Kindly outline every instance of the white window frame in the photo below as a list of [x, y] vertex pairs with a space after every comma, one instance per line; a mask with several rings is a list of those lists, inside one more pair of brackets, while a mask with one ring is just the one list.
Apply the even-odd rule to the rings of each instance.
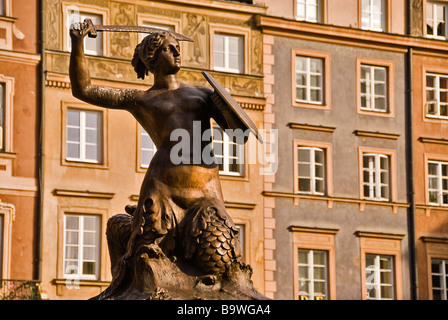
[[[367, 263], [367, 256], [374, 256], [374, 265], [366, 265], [366, 280], [367, 296], [367, 300], [395, 300], [395, 263], [393, 255], [389, 255], [375, 254], [367, 253], [365, 258]], [[381, 290], [382, 287], [390, 287], [392, 296], [391, 298], [383, 298]], [[391, 283], [385, 283], [381, 282], [381, 273], [386, 273], [390, 273]], [[381, 269], [381, 259], [388, 259], [390, 263], [390, 269]], [[370, 290], [375, 289], [378, 296], [374, 297], [370, 297]]]
[[[102, 112], [100, 111], [85, 110], [72, 108], [67, 108], [66, 128], [65, 126], [66, 134], [66, 140], [65, 144], [66, 152], [66, 161], [74, 161], [92, 163], [102, 163], [104, 158], [102, 144], [103, 146], [103, 119]], [[86, 113], [96, 113], [98, 118], [97, 127], [96, 129], [97, 133], [97, 143], [87, 142], [87, 137], [86, 130], [88, 130], [86, 122]], [[70, 157], [68, 153], [68, 144], [73, 143], [79, 144], [79, 158], [74, 157]], [[96, 145], [97, 149], [97, 159], [88, 159], [86, 155], [86, 147], [89, 145]], [[79, 112], [79, 126], [68, 125], [69, 112]], [[79, 129], [79, 141], [70, 141], [68, 132], [69, 128]]]
[[[426, 72], [425, 80], [426, 86], [426, 107], [425, 109], [426, 117], [431, 118], [444, 119], [448, 119], [448, 88], [441, 88], [440, 85], [441, 79], [446, 79], [448, 84], [448, 74], [439, 74], [430, 72]], [[434, 87], [428, 87], [428, 77], [434, 77]], [[442, 103], [440, 100], [442, 94], [446, 95], [447, 101]], [[429, 94], [430, 90], [434, 92], [434, 99], [428, 99]], [[441, 115], [441, 109], [442, 105], [446, 110], [446, 115]], [[432, 112], [430, 112], [430, 105], [434, 108]]]
[[[391, 159], [389, 155], [374, 153], [362, 153], [362, 184], [363, 182], [362, 194], [364, 199], [372, 200], [387, 201], [391, 200]], [[365, 157], [369, 157], [374, 160], [369, 162], [369, 167], [364, 167]], [[381, 180], [381, 174], [386, 172], [387, 176], [387, 183], [383, 183]], [[387, 165], [387, 169], [381, 169], [381, 160], [385, 158]], [[387, 197], [382, 195], [382, 188], [387, 186]], [[364, 190], [367, 185], [369, 189], [369, 194], [367, 197]], [[368, 175], [368, 182], [365, 178], [365, 173], [369, 174]]]
[[[448, 20], [448, 4], [441, 2], [426, 1], [426, 25], [425, 31], [426, 37], [436, 39], [446, 40], [448, 36], [448, 28], [447, 24]], [[438, 28], [435, 26], [440, 22], [445, 24], [443, 29], [444, 35], [438, 35]], [[445, 20], [438, 20], [437, 17], [439, 10], [444, 10]], [[433, 34], [428, 34], [428, 22], [433, 22]], [[432, 16], [432, 19], [429, 18], [429, 12]]]
[[[319, 105], [324, 105], [324, 92], [325, 60], [322, 58], [310, 57], [306, 56], [296, 55], [296, 60], [295, 67], [296, 65], [295, 76], [295, 101], [299, 103], [305, 103]], [[311, 61], [320, 62], [320, 71], [314, 72], [311, 71]], [[297, 93], [298, 89], [305, 89], [306, 93], [306, 99], [299, 99]], [[311, 100], [312, 90], [320, 92], [320, 100]], [[312, 77], [320, 77], [320, 80], [317, 86], [312, 86], [311, 81]], [[305, 67], [305, 70], [299, 70], [298, 67], [299, 65], [298, 60], [303, 59]], [[303, 75], [305, 80], [305, 84], [298, 84], [298, 76]]]
[[[303, 194], [321, 195], [325, 195], [327, 187], [326, 184], [326, 178], [327, 174], [326, 169], [327, 149], [317, 147], [301, 146], [299, 145], [295, 151], [299, 154], [300, 150], [308, 150], [310, 154], [310, 161], [305, 163], [302, 161], [300, 161], [300, 156], [298, 155], [296, 164], [298, 173], [297, 178], [298, 182], [297, 187], [297, 192]], [[306, 191], [300, 190], [300, 179], [310, 179], [310, 191]], [[301, 175], [300, 165], [306, 165], [309, 164], [309, 176]], [[316, 163], [316, 152], [322, 152], [322, 157], [323, 163]], [[322, 166], [322, 177], [316, 177], [316, 170], [317, 166]], [[316, 191], [317, 180], [322, 182], [323, 191]]]
[[[215, 32], [213, 36], [214, 37], [213, 44], [214, 42], [213, 53], [214, 57], [216, 56], [217, 48], [216, 50], [217, 37], [224, 37], [224, 45], [223, 52], [219, 52], [224, 55], [224, 66], [217, 66], [215, 57], [213, 60], [214, 62], [213, 70], [219, 71], [235, 73], [244, 73], [245, 69], [245, 42], [244, 35], [232, 34], [219, 32]], [[238, 52], [236, 54], [238, 56], [238, 67], [230, 66], [230, 58], [231, 54], [235, 54], [229, 51], [229, 42], [230, 38], [235, 38], [238, 40], [239, 48]]]
[[[329, 255], [328, 251], [324, 250], [319, 250], [299, 248], [298, 251], [298, 278], [299, 282], [298, 286], [299, 290], [299, 296], [302, 300], [304, 298], [310, 300], [327, 300], [329, 287], [328, 280], [328, 263]], [[325, 292], [324, 296], [320, 295], [316, 295], [314, 288], [314, 284], [317, 282], [324, 283], [325, 288]], [[314, 263], [314, 252], [324, 253], [324, 257], [325, 261], [323, 265]], [[315, 279], [315, 269], [316, 267], [320, 268], [324, 268], [324, 279]], [[307, 263], [300, 263], [300, 253], [301, 251], [305, 252], [307, 256]], [[301, 282], [308, 282], [308, 292], [301, 290]], [[309, 277], [307, 278], [302, 277], [300, 272], [301, 268], [306, 268], [306, 273]]]
[[[296, 0], [296, 10], [295, 14], [297, 20], [312, 22], [318, 23], [321, 19], [321, 0]], [[304, 11], [302, 14], [300, 11], [301, 7], [302, 9], [303, 7]], [[312, 16], [312, 12], [315, 13], [315, 18], [313, 17]]]
[[[219, 143], [223, 145], [222, 146], [223, 155], [217, 156], [215, 152], [215, 157], [218, 163], [222, 162], [222, 170], [218, 171], [221, 175], [236, 176], [244, 176], [244, 165], [245, 161], [244, 148], [244, 144], [238, 144], [235, 142], [230, 140], [230, 137], [220, 127], [214, 126], [213, 129], [213, 145], [215, 150], [215, 144]], [[238, 172], [230, 170], [230, 159], [234, 159], [237, 163], [239, 170]], [[237, 144], [237, 155], [230, 156], [230, 145], [234, 145]], [[217, 130], [220, 132], [222, 139], [218, 139], [215, 135], [215, 130]]]
[[[140, 126], [140, 145], [141, 152], [140, 153], [140, 167], [143, 168], [148, 168], [152, 159], [156, 153], [157, 149], [154, 143], [149, 135], [142, 126], [141, 128]], [[144, 148], [143, 143], [144, 139], [149, 139], [149, 141], [151, 145], [149, 148]], [[147, 162], [144, 158], [144, 151], [152, 152], [151, 153], [151, 155]]]
[[[84, 39], [84, 50], [85, 54], [99, 56], [103, 55], [103, 36], [101, 32], [98, 32], [97, 38], [91, 38], [87, 36]], [[95, 13], [80, 12], [79, 16], [79, 20], [73, 21], [72, 20], [69, 13], [67, 13], [67, 19], [66, 17], [67, 27], [67, 33], [70, 29], [70, 25], [74, 22], [84, 22], [85, 19], [91, 19], [94, 25], [100, 23], [98, 24], [103, 24], [103, 19], [104, 21], [103, 15]], [[71, 39], [68, 35], [67, 40], [67, 47], [68, 51], [71, 51]], [[95, 50], [90, 49], [88, 43], [96, 45]], [[100, 18], [100, 22], [95, 22], [95, 18]]]
[[[387, 67], [370, 65], [365, 64], [361, 64], [361, 70], [360, 74], [361, 88], [360, 92], [361, 96], [361, 102], [360, 109], [366, 111], [372, 111], [376, 112], [389, 113], [389, 102], [388, 96], [389, 86], [388, 81], [389, 77], [388, 73], [389, 71]], [[384, 80], [375, 80], [375, 71], [384, 71]], [[377, 108], [376, 103], [376, 98], [384, 99], [384, 103], [385, 109]], [[380, 94], [376, 92], [376, 85], [384, 85], [384, 95]], [[365, 79], [362, 78], [362, 69], [369, 69], [370, 77]], [[362, 98], [365, 97], [366, 101], [369, 101], [370, 106], [362, 106]], [[365, 84], [366, 92], [362, 92], [362, 84]]]
[[[429, 160], [427, 165], [428, 167], [428, 198], [429, 204], [441, 206], [448, 206], [448, 188], [443, 190], [443, 184], [444, 180], [448, 185], [448, 175], [444, 176], [443, 174], [442, 166], [448, 166], [448, 162], [444, 161], [437, 161]], [[437, 171], [435, 175], [430, 174], [429, 167], [431, 165], [437, 165]], [[437, 202], [431, 200], [431, 196], [430, 196], [433, 191], [437, 194]], [[437, 186], [432, 188], [431, 184], [431, 180], [436, 181]], [[447, 200], [445, 203], [443, 200], [445, 194], [447, 196]]]
[[[100, 271], [100, 247], [101, 239], [100, 235], [101, 231], [101, 217], [98, 215], [74, 214], [68, 213], [64, 215], [64, 227], [63, 234], [64, 232], [63, 255], [63, 274], [64, 278], [74, 278], [86, 280], [98, 280]], [[83, 274], [83, 262], [95, 262], [95, 274]], [[71, 246], [77, 247], [78, 253], [77, 259], [68, 259], [66, 256], [67, 247]], [[78, 217], [78, 229], [67, 229], [67, 217]], [[91, 218], [95, 219], [96, 228], [93, 232], [89, 230], [85, 230], [85, 218]], [[78, 232], [77, 244], [67, 244], [67, 232]], [[88, 245], [84, 244], [84, 233], [94, 233], [95, 241], [95, 245]], [[91, 248], [93, 247], [95, 251], [95, 258], [91, 260], [84, 259], [84, 248]], [[77, 267], [73, 269], [67, 270], [66, 264], [68, 261], [77, 262]]]
[[[433, 294], [432, 295], [434, 300], [434, 291], [436, 290], [441, 291], [441, 299], [439, 300], [448, 300], [448, 259], [437, 259], [433, 258], [432, 260], [431, 258], [431, 278], [432, 280], [435, 276], [440, 278], [441, 287], [434, 287], [434, 282], [433, 280], [431, 281]], [[432, 266], [435, 262], [440, 264], [441, 272], [437, 272], [437, 273], [432, 271]]]
[[[386, 31], [386, 25], [387, 5], [386, 0], [361, 0], [361, 28], [366, 30], [377, 31], [381, 32]], [[379, 28], [374, 25], [375, 23], [374, 15], [379, 14], [375, 10], [376, 6], [374, 6], [374, 1], [381, 1], [381, 6], [380, 10], [381, 18], [381, 27]]]

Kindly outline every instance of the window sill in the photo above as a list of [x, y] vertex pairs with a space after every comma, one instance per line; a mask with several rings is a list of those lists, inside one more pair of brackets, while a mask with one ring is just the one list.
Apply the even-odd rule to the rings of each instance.
[[330, 105], [326, 104], [309, 103], [305, 102], [294, 101], [292, 106], [298, 108], [304, 108], [322, 110], [329, 110], [331, 109]]
[[108, 164], [103, 163], [87, 162], [76, 160], [72, 160], [62, 159], [62, 164], [60, 165], [71, 167], [85, 168], [94, 169], [98, 169], [107, 170], [109, 169], [107, 165]]
[[262, 194], [267, 197], [286, 198], [293, 199], [294, 203], [294, 206], [298, 206], [301, 200], [307, 200], [326, 201], [329, 209], [333, 208], [334, 203], [347, 203], [358, 204], [360, 212], [364, 212], [366, 205], [378, 206], [391, 207], [393, 214], [397, 214], [399, 208], [407, 208], [410, 206], [408, 203], [404, 203], [385, 201], [380, 201], [363, 199], [347, 198], [336, 197], [330, 196], [325, 196], [309, 195], [294, 193], [274, 192], [266, 192], [266, 191]]
[[390, 112], [387, 112], [371, 110], [358, 109], [358, 114], [360, 115], [373, 116], [389, 118], [394, 118], [395, 116], [396, 115]]

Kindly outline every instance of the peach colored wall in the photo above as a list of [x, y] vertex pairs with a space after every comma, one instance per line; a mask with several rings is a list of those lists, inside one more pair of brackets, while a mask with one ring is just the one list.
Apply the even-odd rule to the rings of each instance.
[[446, 238], [448, 233], [448, 215], [446, 210], [441, 210], [436, 206], [429, 206], [427, 203], [427, 189], [426, 164], [425, 154], [438, 155], [448, 161], [448, 145], [431, 143], [422, 143], [419, 138], [447, 139], [448, 135], [448, 122], [445, 120], [428, 120], [425, 116], [424, 112], [425, 94], [425, 68], [432, 70], [436, 69], [446, 73], [448, 70], [448, 57], [433, 57], [422, 54], [415, 54], [413, 57], [413, 102], [414, 106], [413, 110], [414, 114], [414, 167], [416, 211], [416, 220], [417, 258], [419, 286], [419, 299], [430, 299], [430, 280], [431, 269], [428, 263], [428, 244], [421, 240], [422, 237], [431, 237]]

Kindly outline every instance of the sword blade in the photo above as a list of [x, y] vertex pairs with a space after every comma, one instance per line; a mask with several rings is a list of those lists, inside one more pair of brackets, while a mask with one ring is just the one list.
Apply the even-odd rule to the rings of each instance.
[[144, 33], [148, 33], [150, 34], [155, 32], [159, 32], [163, 31], [168, 32], [174, 36], [178, 41], [187, 41], [192, 42], [194, 41], [190, 38], [184, 35], [175, 32], [164, 30], [159, 28], [144, 26], [134, 26], [114, 25], [95, 25], [94, 27], [95, 31], [106, 32], [129, 32]]

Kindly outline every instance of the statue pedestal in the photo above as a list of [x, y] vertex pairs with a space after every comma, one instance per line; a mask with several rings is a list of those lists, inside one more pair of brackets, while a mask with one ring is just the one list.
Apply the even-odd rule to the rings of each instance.
[[102, 293], [91, 299], [98, 300], [103, 299], [132, 300], [148, 299], [153, 300], [267, 300], [268, 298], [264, 296], [254, 288], [251, 280], [252, 270], [250, 266], [235, 261], [226, 272], [221, 274], [204, 274], [188, 261], [167, 258], [160, 248], [155, 243], [143, 247], [133, 260], [133, 266], [127, 266], [128, 271], [120, 281], [114, 279], [109, 287]]

